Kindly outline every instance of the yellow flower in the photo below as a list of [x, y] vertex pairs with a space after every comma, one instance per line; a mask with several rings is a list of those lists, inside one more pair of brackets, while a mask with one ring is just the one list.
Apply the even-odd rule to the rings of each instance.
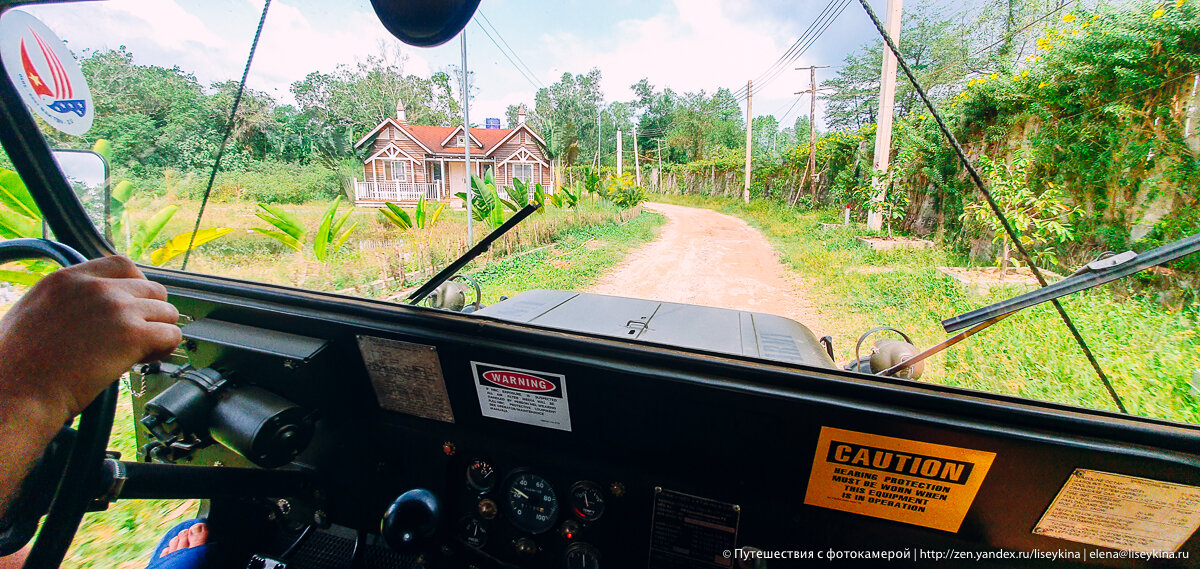
[[1012, 76], [1013, 81], [1017, 81], [1019, 80], [1023, 77], [1019, 74]]
[[1022, 72], [1021, 76], [1024, 77], [1028, 77], [1030, 71], [1026, 70]]
[[975, 83], [976, 82], [974, 79], [970, 79], [968, 82], [967, 86], [970, 87], [972, 87]]
[[1048, 86], [1048, 83], [1044, 82], [1041, 82], [1038, 87], [1039, 89], [1044, 88]]
[[1089, 27], [1091, 24], [1091, 22], [1086, 21], [1081, 24], [1081, 29]]
[[1161, 18], [1165, 13], [1165, 9], [1161, 3], [1158, 8], [1151, 15], [1152, 19]]
[[996, 79], [998, 78], [998, 74], [994, 73], [993, 73], [988, 77], [991, 79]]
[[1185, 0], [1177, 0], [1176, 2], [1176, 6], [1177, 8], [1182, 7], [1182, 6], [1185, 2]]
[[1072, 30], [1072, 35], [1077, 35], [1079, 34], [1079, 30], [1074, 30], [1073, 32]]
[[1064, 22], [1071, 22], [1076, 20], [1076, 15], [1072, 14], [1067, 14], [1062, 17], [1062, 18]]

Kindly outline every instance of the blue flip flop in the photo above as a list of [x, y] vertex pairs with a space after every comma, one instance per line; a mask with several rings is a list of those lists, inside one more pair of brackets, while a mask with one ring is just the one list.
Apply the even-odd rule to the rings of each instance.
[[168, 547], [171, 539], [195, 525], [207, 521], [201, 517], [183, 522], [175, 526], [163, 536], [153, 553], [147, 569], [200, 569], [204, 567], [209, 547], [207, 543], [206, 544], [172, 552], [162, 557], [162, 552]]

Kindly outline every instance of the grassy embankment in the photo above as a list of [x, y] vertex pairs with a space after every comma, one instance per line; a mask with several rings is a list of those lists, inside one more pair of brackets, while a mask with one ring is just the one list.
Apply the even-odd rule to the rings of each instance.
[[[966, 266], [966, 260], [946, 250], [874, 252], [855, 239], [864, 232], [852, 228], [821, 230], [819, 222], [841, 222], [836, 211], [798, 212], [772, 202], [755, 201], [748, 205], [736, 200], [654, 195], [650, 199], [713, 209], [741, 217], [760, 230], [781, 254], [782, 261], [807, 281], [807, 294], [829, 321], [814, 333], [833, 335], [839, 361], [850, 361], [858, 335], [874, 326], [889, 325], [906, 331], [920, 347], [927, 347], [948, 337], [938, 323], [945, 318], [1007, 298], [1021, 290], [993, 290], [987, 297], [971, 296], [934, 268], [939, 265]], [[1200, 344], [1195, 317], [1183, 312], [1172, 312], [1138, 295], [1117, 295], [1107, 286], [1065, 297], [1061, 300], [1132, 414], [1200, 424], [1200, 397], [1188, 384], [1193, 371], [1200, 368]], [[1031, 307], [929, 360], [924, 381], [1091, 408], [1115, 410], [1115, 406], [1051, 305]]]
[[[497, 259], [483, 267], [475, 274], [484, 290], [484, 303], [494, 302], [500, 295], [513, 295], [524, 290], [539, 288], [576, 289], [588, 286], [619, 261], [632, 249], [654, 238], [665, 220], [661, 215], [646, 212], [623, 224], [611, 221], [571, 227], [554, 236], [554, 245], [522, 255]], [[149, 555], [161, 535], [172, 526], [193, 516], [197, 508], [195, 501], [120, 501], [107, 511], [87, 514], [64, 568], [140, 569], [147, 563]], [[111, 447], [128, 457], [136, 456], [129, 394], [124, 392], [117, 414]], [[276, 267], [265, 270], [245, 264], [223, 266], [214, 261], [222, 254], [209, 250], [205, 257], [215, 273], [253, 278], [269, 275], [289, 276], [287, 267]], [[295, 206], [298, 214], [315, 217], [323, 210], [317, 206]], [[228, 261], [247, 253], [225, 254]], [[334, 284], [337, 280], [326, 275], [328, 284]], [[540, 221], [536, 215], [527, 222]], [[349, 261], [340, 270], [348, 271]], [[547, 216], [557, 215], [552, 210]]]

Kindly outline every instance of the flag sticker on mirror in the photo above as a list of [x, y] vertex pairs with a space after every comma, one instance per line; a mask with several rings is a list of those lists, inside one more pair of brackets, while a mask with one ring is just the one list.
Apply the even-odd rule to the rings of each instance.
[[1133, 552], [1154, 553], [1178, 551], [1200, 525], [1200, 487], [1085, 469], [1075, 469], [1033, 530], [1033, 534]]
[[380, 407], [387, 410], [448, 423], [455, 423], [436, 348], [432, 346], [366, 336], [357, 336], [358, 346]]
[[995, 457], [995, 453], [826, 427], [822, 427], [805, 497], [806, 504], [952, 532], [958, 531]]
[[37, 116], [53, 127], [69, 135], [80, 136], [90, 130], [94, 117], [94, 107], [91, 93], [79, 64], [61, 39], [36, 17], [18, 10], [9, 10], [0, 17], [0, 58], [10, 78], [24, 101]]
[[471, 365], [482, 416], [565, 431], [572, 431], [570, 412], [564, 375], [471, 361]]

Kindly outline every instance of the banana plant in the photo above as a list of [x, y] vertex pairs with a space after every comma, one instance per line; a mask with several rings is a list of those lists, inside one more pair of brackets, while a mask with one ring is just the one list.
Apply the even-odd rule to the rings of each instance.
[[428, 203], [422, 194], [412, 216], [393, 202], [386, 202], [385, 207], [379, 209], [381, 215], [386, 219], [403, 230], [407, 230], [415, 227], [423, 229], [436, 223], [445, 207], [445, 203], [440, 203], [436, 209], [430, 212], [434, 204]]
[[[353, 212], [352, 208], [339, 218], [337, 212], [342, 196], [338, 196], [324, 214], [312, 241], [311, 248], [316, 259], [321, 262], [325, 262], [330, 254], [341, 248], [348, 239], [351, 233], [357, 226], [357, 221], [343, 231], [342, 228]], [[297, 217], [276, 206], [261, 203], [257, 205], [263, 212], [257, 212], [256, 216], [273, 226], [275, 230], [259, 228], [253, 228], [250, 230], [280, 241], [286, 246], [298, 252], [302, 251], [306, 242], [307, 231]]]
[[[483, 178], [474, 175], [470, 176], [473, 190], [471, 209], [474, 219], [485, 222], [494, 228], [504, 223], [504, 207], [517, 211], [515, 204], [500, 197], [495, 185], [493, 170], [488, 167]], [[455, 195], [467, 202], [466, 192], [460, 192]]]

